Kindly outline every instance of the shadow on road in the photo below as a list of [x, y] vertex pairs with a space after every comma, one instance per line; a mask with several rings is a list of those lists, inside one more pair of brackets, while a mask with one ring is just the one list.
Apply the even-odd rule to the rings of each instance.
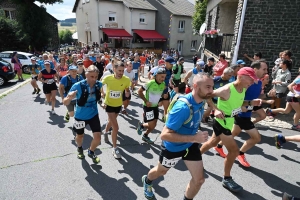
[[101, 171], [102, 167], [101, 165], [94, 165], [94, 164], [90, 166], [88, 162], [84, 159], [83, 161], [82, 159], [82, 168], [86, 171], [87, 175], [86, 180], [90, 185], [102, 198], [103, 199], [138, 199], [134, 192], [128, 187], [124, 183], [130, 180], [127, 178], [123, 178], [118, 180], [110, 177], [105, 174]]
[[298, 164], [300, 164], [300, 162], [289, 157], [285, 155], [281, 155], [281, 157], [282, 157], [289, 161], [294, 162]]
[[48, 121], [46, 122], [52, 125], [56, 125], [60, 128], [64, 128], [65, 127], [65, 123], [66, 123], [64, 119], [64, 116], [62, 116], [55, 114], [54, 115], [49, 112], [51, 111], [47, 111], [49, 114], [49, 119], [53, 121]]
[[[18, 84], [17, 83], [20, 81], [10, 81], [8, 82], [2, 86], [0, 87], [1, 91], [2, 89], [7, 89], [5, 88], [9, 89], [9, 88], [14, 86]], [[2, 91], [4, 92], [5, 90]]]

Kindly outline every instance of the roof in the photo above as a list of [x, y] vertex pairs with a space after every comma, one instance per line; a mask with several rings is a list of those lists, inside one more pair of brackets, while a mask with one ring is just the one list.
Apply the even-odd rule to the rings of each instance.
[[195, 13], [195, 8], [193, 4], [187, 0], [160, 0], [155, 2], [160, 4], [168, 10], [174, 15], [189, 16], [193, 16], [194, 11]]
[[117, 29], [107, 28], [103, 28], [102, 30], [109, 38], [120, 39], [130, 39], [133, 37], [124, 29]]
[[[123, 0], [125, 1], [121, 0], [108, 0], [111, 1], [123, 3], [126, 6], [130, 8], [140, 9], [147, 10], [152, 10], [156, 11], [157, 9], [153, 6], [146, 0]], [[79, 2], [80, 2], [80, 0], [76, 0], [73, 8], [72, 12], [75, 13]], [[104, 1], [106, 0], [101, 0]]]
[[[49, 16], [51, 18], [57, 22], [59, 22], [59, 20], [57, 19], [49, 13], [48, 13], [46, 9], [46, 12]], [[40, 8], [40, 6], [39, 6], [34, 3], [33, 3], [35, 6]]]
[[134, 29], [136, 30], [132, 30], [141, 37], [142, 37], [144, 41], [166, 41], [166, 38], [160, 34], [155, 30], [140, 30]]
[[156, 11], [157, 9], [153, 6], [146, 0], [124, 0], [124, 5], [130, 8], [142, 9], [147, 10], [152, 10]]

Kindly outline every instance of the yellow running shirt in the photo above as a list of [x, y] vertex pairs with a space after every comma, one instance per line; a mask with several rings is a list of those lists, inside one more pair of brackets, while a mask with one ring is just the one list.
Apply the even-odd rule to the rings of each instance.
[[102, 80], [102, 85], [106, 84], [107, 86], [105, 100], [105, 104], [112, 107], [117, 107], [122, 106], [123, 102], [122, 97], [123, 92], [125, 89], [130, 87], [131, 82], [129, 78], [123, 75], [124, 76], [120, 79], [116, 79], [114, 76], [114, 74], [107, 76]]

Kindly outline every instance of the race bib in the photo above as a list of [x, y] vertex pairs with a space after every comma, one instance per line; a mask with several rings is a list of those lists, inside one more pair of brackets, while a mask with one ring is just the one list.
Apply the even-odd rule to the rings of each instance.
[[231, 117], [233, 117], [237, 115], [242, 112], [241, 107], [237, 108], [232, 111], [232, 113]]
[[47, 82], [47, 84], [51, 84], [54, 83], [54, 79], [49, 79]]
[[133, 72], [136, 73], [139, 71], [137, 69], [133, 69]]
[[253, 106], [248, 106], [247, 109], [249, 110], [253, 110]]
[[153, 109], [152, 111], [146, 112], [146, 119], [149, 120], [153, 120], [154, 118], [154, 114]]
[[121, 97], [121, 92], [119, 91], [110, 91], [110, 98], [117, 99]]
[[32, 79], [33, 78], [37, 76], [36, 74], [31, 74]]
[[163, 156], [162, 165], [168, 168], [174, 167], [179, 161], [181, 158], [181, 157], [170, 159], [168, 159], [164, 157]]
[[85, 128], [85, 121], [80, 121], [74, 120], [74, 125], [73, 126], [77, 129], [81, 129]]

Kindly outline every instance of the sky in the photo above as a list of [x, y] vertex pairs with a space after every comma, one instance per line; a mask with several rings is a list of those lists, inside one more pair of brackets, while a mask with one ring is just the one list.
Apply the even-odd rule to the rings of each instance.
[[[59, 20], [63, 20], [67, 18], [76, 18], [76, 17], [75, 13], [72, 13], [73, 5], [74, 7], [75, 0], [64, 0], [64, 3], [60, 4], [46, 5], [47, 12], [51, 14], [53, 16]], [[192, 3], [194, 3], [196, 1], [194, 0], [188, 0]], [[38, 1], [34, 2], [38, 5], [40, 5], [40, 3]]]
[[[75, 0], [64, 0], [64, 3], [60, 4], [46, 5], [45, 6], [47, 10], [47, 12], [59, 20], [63, 20], [67, 18], [76, 18], [75, 13], [72, 13], [73, 5], [74, 7]], [[35, 3], [38, 5], [40, 5], [40, 3], [36, 1]]]

